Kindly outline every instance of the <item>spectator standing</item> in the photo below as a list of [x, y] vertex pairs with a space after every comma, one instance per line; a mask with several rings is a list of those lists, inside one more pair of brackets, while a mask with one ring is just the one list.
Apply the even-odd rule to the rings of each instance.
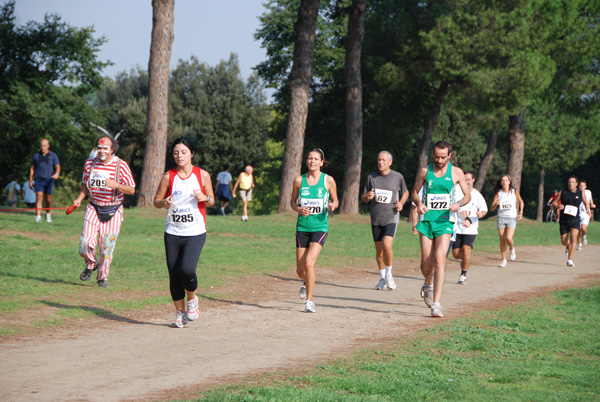
[[46, 139], [42, 139], [40, 145], [40, 151], [34, 154], [32, 160], [29, 177], [29, 187], [35, 191], [36, 195], [36, 222], [41, 222], [41, 213], [44, 200], [46, 207], [46, 222], [52, 222], [51, 217], [52, 200], [54, 181], [58, 179], [61, 169], [58, 157], [54, 152], [50, 151], [50, 142]]

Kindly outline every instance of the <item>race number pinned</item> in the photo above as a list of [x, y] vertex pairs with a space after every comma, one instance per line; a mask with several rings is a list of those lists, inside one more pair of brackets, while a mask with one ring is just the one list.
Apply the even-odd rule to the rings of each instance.
[[577, 207], [570, 205], [566, 205], [565, 204], [564, 213], [568, 215], [575, 216], [577, 215], [578, 207]]
[[427, 194], [427, 208], [430, 210], [448, 210], [450, 207], [450, 194]]
[[381, 189], [374, 189], [375, 193], [375, 199], [377, 203], [388, 204], [392, 202], [392, 191]]
[[110, 172], [106, 171], [96, 170], [95, 169], [90, 172], [89, 182], [91, 188], [100, 189], [108, 189], [106, 186], [106, 180], [110, 178]]
[[505, 210], [509, 210], [513, 208], [513, 203], [505, 201], [503, 202], [501, 202], [499, 206], [499, 209], [503, 211]]
[[324, 200], [322, 199], [312, 199], [302, 198], [300, 201], [300, 206], [303, 208], [308, 208], [309, 210], [309, 214], [312, 215], [322, 214], [324, 210]]

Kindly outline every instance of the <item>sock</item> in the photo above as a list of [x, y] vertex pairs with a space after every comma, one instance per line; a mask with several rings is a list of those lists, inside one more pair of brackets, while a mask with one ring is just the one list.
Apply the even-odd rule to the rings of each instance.
[[431, 285], [427, 284], [426, 280], [425, 282], [425, 286], [429, 289], [433, 289], [433, 284]]
[[390, 276], [392, 271], [392, 266], [385, 266], [385, 272], [386, 278], [389, 274]]
[[381, 278], [384, 279], [385, 279], [385, 275], [386, 271], [384, 268], [383, 270], [379, 270]]
[[466, 276], [468, 271], [466, 270], [461, 270], [461, 275], [465, 275]]
[[440, 303], [434, 303], [430, 306], [432, 307], [436, 307], [440, 306]]

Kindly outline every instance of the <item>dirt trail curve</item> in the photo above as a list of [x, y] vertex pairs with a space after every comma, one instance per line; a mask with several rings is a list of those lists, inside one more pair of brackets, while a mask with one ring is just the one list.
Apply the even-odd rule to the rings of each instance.
[[378, 278], [372, 266], [332, 270], [317, 268], [316, 314], [303, 314], [303, 305], [297, 294], [299, 284], [292, 273], [258, 278], [246, 291], [247, 299], [241, 293], [235, 302], [214, 302], [202, 312], [199, 320], [188, 324], [183, 330], [168, 327], [171, 310], [164, 309], [149, 317], [131, 317], [121, 322], [100, 319], [98, 328], [71, 327], [53, 334], [0, 343], [0, 401], [129, 401], [171, 397], [186, 395], [176, 392], [165, 394], [168, 390], [189, 390], [258, 371], [280, 368], [305, 367], [325, 358], [432, 325], [436, 325], [483, 308], [493, 308], [524, 299], [542, 289], [576, 287], [600, 277], [600, 246], [589, 246], [575, 255], [576, 268], [567, 268], [562, 246], [518, 247], [517, 260], [503, 269], [497, 267], [498, 258], [475, 257], [466, 285], [458, 285], [459, 262], [449, 260], [442, 304], [446, 318], [438, 320], [428, 317], [430, 312], [418, 295], [422, 280], [415, 260], [403, 268], [397, 263], [394, 269], [397, 287], [394, 291], [373, 291]]

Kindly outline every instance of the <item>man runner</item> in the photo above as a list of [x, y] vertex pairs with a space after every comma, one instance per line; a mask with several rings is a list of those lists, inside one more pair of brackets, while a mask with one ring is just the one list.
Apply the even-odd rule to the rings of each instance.
[[[426, 305], [431, 307], [431, 317], [443, 317], [442, 308], [440, 303], [445, 277], [445, 265], [446, 255], [453, 230], [456, 212], [471, 200], [470, 192], [467, 187], [463, 171], [449, 163], [452, 150], [450, 144], [444, 140], [435, 144], [433, 150], [433, 162], [419, 171], [411, 196], [412, 200], [417, 207], [417, 211], [422, 217], [416, 228], [420, 234], [421, 256], [421, 268], [425, 281], [421, 289], [421, 295], [424, 299]], [[457, 201], [455, 198], [454, 187], [458, 183], [465, 197]], [[423, 186], [423, 197], [419, 199], [418, 192]]]
[[392, 275], [393, 253], [393, 241], [399, 221], [399, 214], [408, 198], [408, 190], [403, 175], [396, 171], [390, 169], [394, 159], [389, 151], [381, 151], [378, 155], [378, 171], [370, 173], [365, 184], [361, 198], [364, 203], [372, 202], [370, 206], [372, 231], [373, 238], [376, 250], [376, 260], [379, 270], [380, 278], [375, 290], [383, 290], [387, 287], [390, 291], [397, 288]]

